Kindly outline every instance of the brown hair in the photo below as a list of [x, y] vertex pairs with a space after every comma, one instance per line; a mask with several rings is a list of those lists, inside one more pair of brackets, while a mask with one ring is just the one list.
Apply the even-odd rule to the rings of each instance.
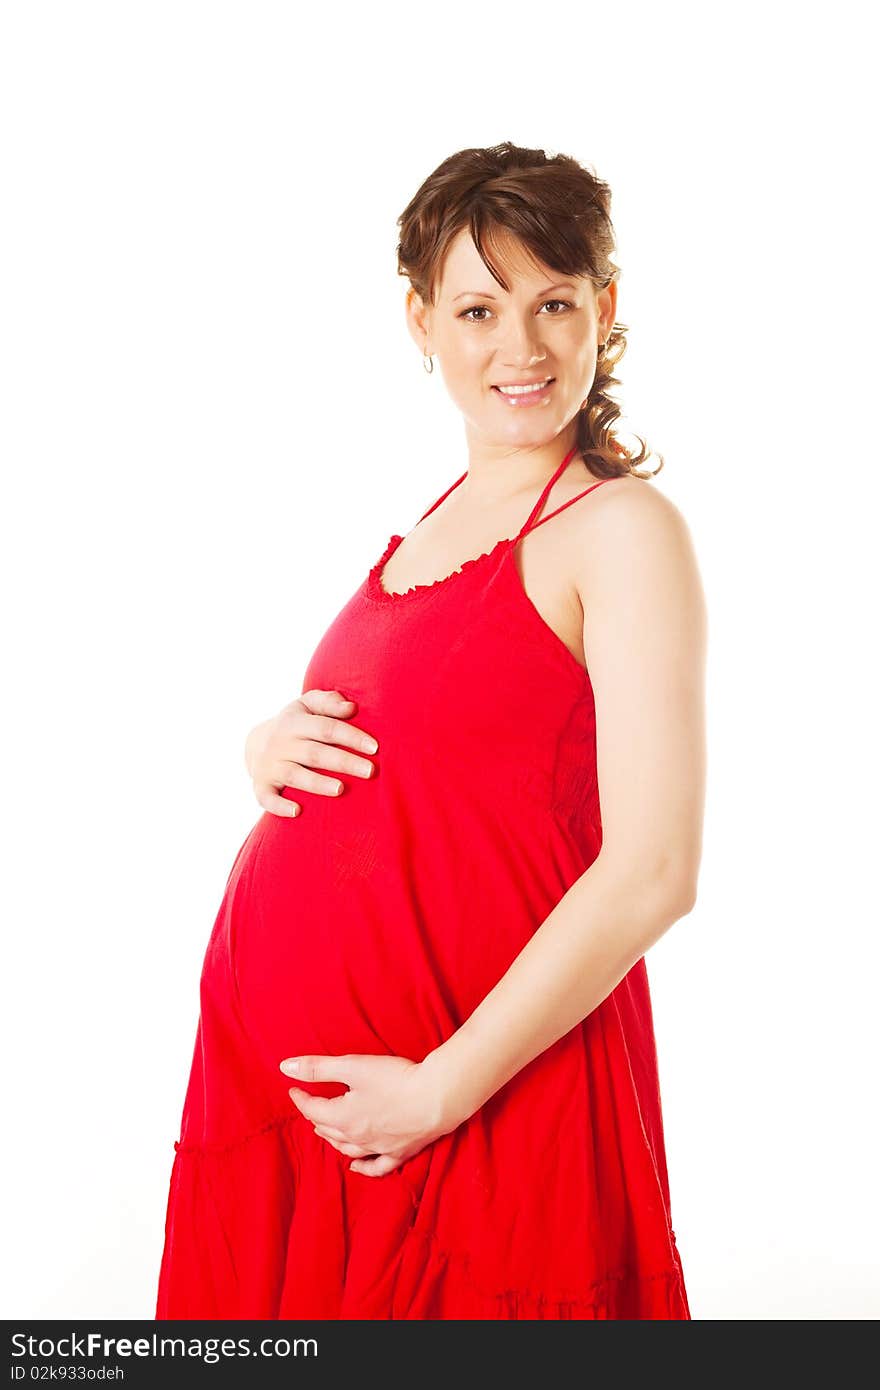
[[[425, 304], [432, 302], [451, 240], [467, 226], [484, 263], [502, 288], [509, 288], [484, 248], [501, 229], [513, 234], [538, 260], [564, 275], [589, 276], [598, 290], [619, 276], [619, 268], [609, 259], [616, 242], [609, 213], [611, 195], [609, 186], [591, 170], [565, 154], [551, 154], [505, 142], [494, 147], [465, 149], [445, 159], [425, 180], [399, 218], [398, 273], [407, 277]], [[613, 428], [622, 411], [608, 393], [608, 388], [621, 384], [611, 371], [625, 354], [627, 325], [616, 321], [598, 358], [595, 377], [587, 402], [577, 416], [577, 448], [591, 472], [602, 479], [629, 473], [641, 478], [652, 477], [663, 467], [663, 457], [658, 452], [659, 468], [646, 474], [635, 471], [654, 452], [638, 434], [640, 449], [632, 454], [615, 436]]]

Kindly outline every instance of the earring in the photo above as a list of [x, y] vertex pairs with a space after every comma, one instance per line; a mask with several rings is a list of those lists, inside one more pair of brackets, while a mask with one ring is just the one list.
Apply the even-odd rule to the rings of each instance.
[[426, 373], [431, 374], [434, 369], [433, 360], [430, 354], [423, 354], [423, 366]]

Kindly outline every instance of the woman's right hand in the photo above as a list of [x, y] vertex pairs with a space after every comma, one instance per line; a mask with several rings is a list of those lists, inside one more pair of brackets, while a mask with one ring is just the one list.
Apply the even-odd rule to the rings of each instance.
[[286, 706], [275, 716], [255, 726], [246, 739], [245, 759], [258, 802], [266, 811], [289, 817], [299, 815], [302, 805], [281, 795], [281, 788], [290, 787], [330, 796], [339, 795], [344, 789], [344, 782], [312, 770], [317, 768], [364, 777], [373, 776], [374, 764], [367, 758], [334, 746], [340, 744], [363, 753], [375, 753], [379, 745], [372, 736], [347, 721], [356, 710], [356, 703], [333, 690], [309, 690]]

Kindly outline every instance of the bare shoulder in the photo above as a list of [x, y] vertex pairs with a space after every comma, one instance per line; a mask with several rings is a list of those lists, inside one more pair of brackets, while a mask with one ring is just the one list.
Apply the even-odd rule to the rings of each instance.
[[606, 530], [610, 528], [620, 533], [639, 528], [664, 531], [670, 538], [676, 534], [682, 538], [689, 534], [687, 523], [680, 509], [654, 482], [629, 475], [609, 480], [590, 494], [590, 505], [577, 510], [592, 541], [596, 529]]
[[583, 605], [602, 594], [612, 594], [617, 588], [640, 589], [646, 584], [660, 584], [677, 573], [679, 581], [701, 589], [693, 537], [681, 509], [652, 482], [629, 475], [608, 481], [590, 494], [588, 506], [569, 508], [573, 515], [568, 533], [573, 576]]

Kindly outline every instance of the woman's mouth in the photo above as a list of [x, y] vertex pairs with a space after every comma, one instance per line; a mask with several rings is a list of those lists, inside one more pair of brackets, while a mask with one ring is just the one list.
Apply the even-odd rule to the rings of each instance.
[[555, 378], [550, 377], [542, 382], [515, 386], [503, 386], [493, 385], [491, 389], [511, 408], [522, 408], [537, 404], [548, 399], [551, 393]]

